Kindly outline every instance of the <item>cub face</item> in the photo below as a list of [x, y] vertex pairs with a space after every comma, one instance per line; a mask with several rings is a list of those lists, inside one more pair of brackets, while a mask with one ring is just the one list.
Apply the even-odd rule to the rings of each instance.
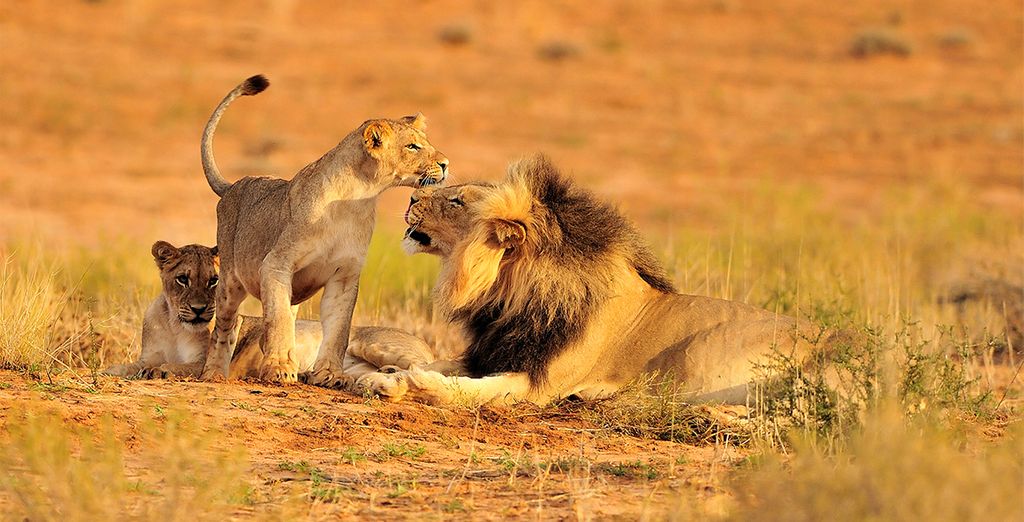
[[467, 236], [475, 211], [475, 204], [485, 197], [492, 185], [484, 183], [470, 183], [447, 187], [424, 187], [415, 191], [410, 198], [410, 204], [405, 215], [405, 221], [409, 225], [403, 241], [403, 248], [410, 254], [421, 252], [437, 255], [444, 257], [450, 255], [455, 245]]
[[396, 120], [371, 120], [364, 123], [363, 130], [364, 147], [368, 155], [378, 162], [377, 174], [378, 182], [389, 186], [393, 185], [419, 187], [442, 183], [447, 177], [449, 160], [429, 142], [426, 136], [426, 127], [425, 118], [421, 113]]
[[164, 293], [172, 312], [186, 329], [206, 329], [214, 316], [216, 288], [219, 282], [218, 274], [219, 264], [216, 247], [210, 248], [205, 246], [192, 244], [178, 248], [164, 241], [157, 241], [152, 248], [152, 254], [159, 270]]

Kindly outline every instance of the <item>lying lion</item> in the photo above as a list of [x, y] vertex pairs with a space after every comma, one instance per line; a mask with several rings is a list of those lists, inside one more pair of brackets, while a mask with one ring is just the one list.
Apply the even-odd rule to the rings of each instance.
[[[151, 250], [159, 270], [163, 291], [148, 307], [143, 320], [140, 358], [133, 363], [114, 365], [103, 372], [111, 375], [142, 378], [199, 377], [204, 365], [210, 343], [215, 288], [219, 285], [217, 248], [193, 244], [178, 248], [164, 241], [156, 241]], [[399, 329], [382, 327], [355, 327], [344, 363], [344, 373], [351, 381], [384, 367], [399, 368], [430, 365], [435, 359], [428, 345], [420, 339]], [[229, 376], [234, 379], [258, 378], [264, 355], [260, 342], [265, 327], [262, 318], [242, 315], [238, 321], [237, 348], [231, 361]], [[295, 325], [296, 336], [295, 355], [301, 372], [312, 368], [322, 339], [320, 322], [299, 319]]]
[[423, 115], [394, 120], [378, 119], [365, 122], [321, 158], [305, 167], [289, 181], [264, 177], [247, 177], [231, 184], [217, 170], [212, 151], [212, 137], [223, 112], [237, 96], [259, 94], [269, 83], [261, 76], [254, 76], [235, 88], [217, 107], [206, 126], [202, 141], [203, 168], [210, 186], [221, 199], [217, 206], [218, 240], [221, 257], [221, 279], [217, 293], [215, 343], [208, 355], [202, 377], [216, 380], [226, 376], [237, 339], [237, 309], [247, 293], [261, 300], [266, 323], [261, 344], [265, 352], [261, 377], [280, 382], [296, 382], [300, 368], [295, 349], [294, 307], [324, 288], [320, 309], [323, 337], [316, 360], [306, 379], [310, 384], [338, 387], [351, 383], [343, 371], [360, 272], [365, 261], [374, 222], [376, 196], [393, 186], [420, 186], [445, 180], [448, 160], [427, 141]]
[[463, 358], [451, 363], [455, 371], [441, 372], [421, 368], [365, 375], [357, 385], [396, 402], [406, 396], [430, 403], [506, 404], [522, 401], [544, 404], [561, 397], [606, 398], [642, 374], [653, 372], [674, 376], [682, 392], [694, 401], [745, 403], [759, 374], [756, 365], [772, 356], [803, 358], [813, 351], [818, 330], [798, 320], [736, 302], [679, 293], [632, 225], [614, 208], [577, 187], [542, 156], [512, 165], [505, 181], [497, 186], [459, 186], [415, 191], [407, 215], [407, 244], [411, 249], [439, 255], [443, 261], [435, 293], [435, 303], [452, 320], [463, 326], [470, 341]]

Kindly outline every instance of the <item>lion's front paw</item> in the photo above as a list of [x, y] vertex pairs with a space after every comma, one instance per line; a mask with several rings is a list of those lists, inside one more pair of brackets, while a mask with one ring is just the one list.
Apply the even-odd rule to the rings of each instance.
[[144, 368], [139, 371], [136, 376], [137, 379], [144, 379], [148, 380], [161, 379], [165, 379], [173, 376], [173, 373], [167, 370], [162, 366]]
[[291, 383], [298, 382], [298, 366], [295, 361], [285, 358], [270, 358], [264, 362], [263, 366], [260, 373], [260, 378], [264, 380], [279, 383]]
[[206, 382], [222, 383], [227, 381], [226, 375], [221, 370], [214, 368], [206, 368], [200, 376], [200, 380]]
[[419, 402], [436, 405], [449, 404], [456, 401], [458, 393], [453, 387], [448, 378], [439, 372], [428, 370], [413, 366], [403, 374], [407, 383], [409, 396]]
[[368, 395], [375, 395], [386, 401], [393, 402], [397, 402], [401, 401], [408, 391], [409, 387], [405, 377], [406, 371], [399, 371], [395, 372], [376, 372], [365, 374], [356, 381], [355, 386], [356, 390]]
[[119, 377], [129, 377], [128, 372], [128, 365], [122, 364], [118, 364], [109, 367], [101, 372], [102, 374]]
[[317, 386], [336, 389], [350, 389], [353, 384], [352, 378], [344, 374], [342, 365], [328, 361], [317, 361], [312, 370], [302, 375], [302, 382]]

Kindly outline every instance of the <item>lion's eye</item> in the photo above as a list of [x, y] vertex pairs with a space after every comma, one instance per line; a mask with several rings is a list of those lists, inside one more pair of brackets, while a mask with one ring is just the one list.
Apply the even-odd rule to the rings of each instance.
[[414, 144], [410, 144], [406, 145], [406, 148], [413, 151], [418, 151], [422, 148], [420, 145], [416, 144], [412, 143]]
[[210, 279], [208, 283], [208, 288], [212, 288], [216, 287], [219, 282], [219, 278], [215, 276]]
[[189, 277], [186, 275], [180, 275], [175, 278], [176, 282], [180, 285], [184, 287], [188, 287], [189, 285]]
[[461, 198], [457, 197], [449, 199], [449, 203], [453, 206], [457, 207], [461, 207], [464, 206], [464, 202]]

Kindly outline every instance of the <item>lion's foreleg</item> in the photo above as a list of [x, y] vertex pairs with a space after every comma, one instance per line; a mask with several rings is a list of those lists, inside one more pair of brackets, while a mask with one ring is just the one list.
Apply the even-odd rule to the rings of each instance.
[[295, 329], [291, 303], [293, 274], [291, 264], [270, 253], [265, 260], [260, 270], [261, 280], [261, 293], [265, 327], [261, 341], [265, 356], [261, 373], [262, 378], [278, 382], [297, 382], [298, 365], [294, 355]]
[[477, 406], [487, 404], [505, 406], [532, 399], [532, 389], [528, 375], [524, 373], [505, 373], [478, 378], [455, 376], [446, 376], [437, 372], [412, 367], [404, 376], [408, 387], [407, 396], [418, 401], [436, 405], [455, 404], [467, 406]]
[[352, 318], [358, 292], [359, 266], [339, 270], [326, 284], [320, 306], [323, 337], [316, 361], [306, 380], [309, 384], [335, 388], [348, 388], [354, 380], [344, 373], [344, 362], [349, 340]]
[[424, 368], [429, 371], [434, 371], [447, 376], [462, 376], [466, 374], [465, 364], [459, 360], [438, 360], [428, 364]]
[[222, 380], [228, 376], [228, 367], [236, 344], [239, 321], [237, 313], [238, 308], [245, 296], [245, 290], [241, 285], [227, 277], [223, 277], [217, 289], [216, 298], [216, 318], [213, 339], [213, 345], [208, 350], [201, 376], [202, 380]]

